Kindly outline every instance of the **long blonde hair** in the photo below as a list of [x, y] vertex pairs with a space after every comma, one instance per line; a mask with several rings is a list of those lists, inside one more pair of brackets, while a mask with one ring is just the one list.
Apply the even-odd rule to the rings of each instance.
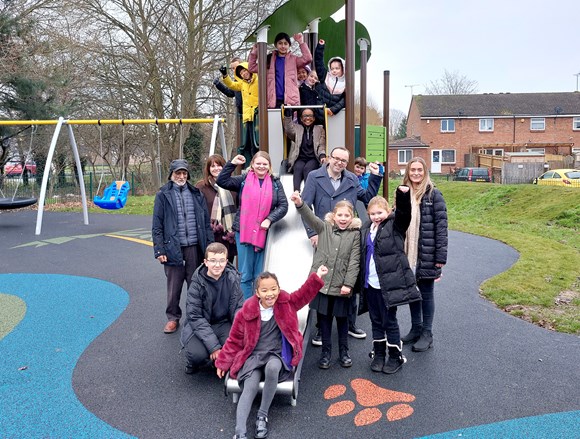
[[[434, 185], [430, 178], [426, 163], [424, 159], [420, 157], [415, 157], [407, 162], [403, 179], [402, 184], [410, 187], [412, 194], [417, 201], [420, 201], [426, 193], [430, 193], [434, 187]], [[424, 177], [423, 179], [416, 189], [412, 185], [409, 174], [410, 174], [410, 168], [413, 163], [419, 163], [423, 166], [424, 172]]]

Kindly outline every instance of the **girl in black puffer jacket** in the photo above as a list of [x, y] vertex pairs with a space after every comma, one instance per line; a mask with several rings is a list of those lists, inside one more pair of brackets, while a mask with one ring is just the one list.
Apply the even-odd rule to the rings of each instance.
[[403, 184], [411, 187], [412, 217], [405, 241], [405, 249], [411, 267], [415, 272], [419, 289], [421, 291], [422, 301], [410, 304], [412, 327], [409, 333], [401, 339], [404, 343], [413, 343], [412, 350], [416, 352], [424, 352], [433, 346], [432, 327], [435, 307], [434, 302], [434, 281], [441, 277], [441, 269], [447, 262], [448, 228], [446, 204], [440, 191], [435, 188], [428, 174], [426, 162], [421, 157], [416, 157], [407, 162]]

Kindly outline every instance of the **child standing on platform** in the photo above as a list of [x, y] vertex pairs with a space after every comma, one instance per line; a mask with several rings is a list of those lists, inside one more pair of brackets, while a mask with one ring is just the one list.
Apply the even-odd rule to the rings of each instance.
[[267, 55], [267, 60], [258, 60], [258, 47], [256, 43], [252, 49], [249, 56], [249, 70], [254, 73], [258, 73], [258, 62], [266, 61], [267, 101], [268, 108], [279, 108], [283, 105], [293, 106], [300, 105], [300, 100], [298, 80], [298, 69], [307, 66], [312, 60], [312, 55], [307, 45], [303, 40], [303, 36], [300, 32], [294, 35], [294, 39], [299, 45], [301, 56], [294, 55], [290, 50], [292, 42], [289, 35], [283, 32], [276, 34], [274, 42], [276, 49]]
[[[421, 296], [416, 284], [415, 277], [404, 250], [405, 235], [411, 220], [411, 206], [409, 186], [399, 186], [396, 191], [396, 210], [392, 211], [386, 199], [379, 196], [370, 199], [367, 210], [370, 220], [361, 229], [361, 254], [360, 275], [362, 291], [361, 301], [365, 303], [370, 315], [373, 337], [373, 359], [370, 366], [372, 371], [392, 374], [398, 371], [407, 360], [402, 354], [402, 345], [396, 313], [398, 306], [421, 300]], [[363, 305], [359, 313], [367, 311]], [[388, 361], [385, 360], [388, 346]]]
[[326, 266], [320, 266], [316, 272], [311, 274], [301, 288], [292, 294], [280, 290], [277, 278], [274, 274], [266, 272], [260, 274], [256, 280], [255, 295], [245, 302], [241, 310], [237, 313], [228, 338], [216, 361], [217, 373], [218, 377], [223, 378], [229, 369], [232, 378], [237, 379], [241, 383], [242, 391], [237, 407], [235, 434], [234, 439], [245, 439], [247, 435], [247, 420], [254, 400], [258, 392], [261, 379], [264, 375], [264, 384], [261, 401], [256, 420], [255, 438], [266, 438], [268, 434], [268, 411], [276, 391], [277, 384], [288, 379], [302, 357], [303, 338], [299, 330], [297, 312], [311, 301], [324, 284], [322, 277], [328, 273]]
[[309, 306], [317, 311], [317, 317], [322, 339], [322, 352], [318, 364], [319, 368], [326, 369], [330, 368], [332, 342], [331, 337], [333, 319], [336, 318], [337, 324], [339, 351], [339, 362], [342, 367], [352, 367], [352, 360], [348, 352], [348, 316], [350, 301], [359, 271], [360, 253], [360, 234], [361, 220], [354, 217], [354, 210], [352, 204], [345, 200], [339, 201], [332, 212], [327, 213], [324, 221], [318, 218], [302, 200], [298, 192], [294, 192], [291, 197], [304, 221], [318, 234], [318, 244], [313, 260], [311, 271], [315, 271], [320, 265], [328, 266], [330, 274], [326, 280], [324, 286]]

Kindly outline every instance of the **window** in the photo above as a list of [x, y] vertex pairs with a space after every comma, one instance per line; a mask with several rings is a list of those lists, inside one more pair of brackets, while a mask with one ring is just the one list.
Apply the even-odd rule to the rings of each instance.
[[525, 150], [528, 152], [540, 154], [545, 154], [545, 148], [530, 148]]
[[531, 118], [530, 129], [531, 130], [545, 130], [545, 118]]
[[580, 130], [580, 117], [574, 117], [573, 120], [573, 130]]
[[398, 163], [401, 164], [405, 164], [413, 158], [412, 150], [410, 149], [402, 149], [398, 151]]
[[441, 120], [441, 132], [455, 132], [455, 120], [453, 119], [445, 119]]
[[456, 153], [456, 151], [452, 149], [447, 150], [443, 149], [442, 152], [442, 158], [441, 162], [444, 163], [455, 163], [456, 161], [455, 157]]
[[482, 132], [493, 132], [494, 130], [494, 120], [490, 118], [488, 119], [479, 119], [479, 131]]

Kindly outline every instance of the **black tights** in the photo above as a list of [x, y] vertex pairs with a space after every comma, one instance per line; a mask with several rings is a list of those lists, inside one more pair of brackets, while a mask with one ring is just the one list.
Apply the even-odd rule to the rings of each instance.
[[[324, 315], [318, 312], [317, 314], [322, 340], [322, 346], [323, 352], [331, 353], [332, 342], [331, 338], [332, 326], [334, 316], [330, 315]], [[346, 316], [344, 317], [335, 317], [337, 322], [337, 327], [339, 347], [348, 348], [348, 320]]]

